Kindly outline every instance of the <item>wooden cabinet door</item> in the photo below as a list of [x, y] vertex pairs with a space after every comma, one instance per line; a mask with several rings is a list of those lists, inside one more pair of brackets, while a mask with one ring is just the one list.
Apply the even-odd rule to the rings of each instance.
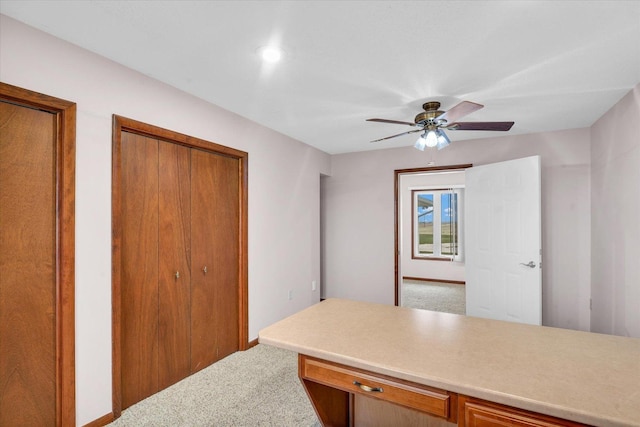
[[190, 149], [180, 145], [159, 141], [159, 226], [158, 230], [159, 248], [158, 282], [159, 326], [159, 390], [163, 389], [190, 375], [190, 286], [191, 282], [190, 249], [191, 228], [190, 213]]
[[159, 316], [158, 312], [159, 246], [159, 195], [158, 140], [123, 131], [121, 149], [122, 156], [121, 181], [122, 248], [121, 267], [122, 284], [121, 289], [121, 320], [122, 324], [121, 349], [122, 407], [125, 408], [157, 392], [159, 387], [158, 334]]
[[191, 344], [192, 372], [196, 372], [216, 361], [238, 350], [238, 312], [239, 202], [239, 178], [238, 159], [193, 149], [191, 156], [192, 224], [192, 279]]
[[56, 193], [55, 189], [56, 139], [56, 116], [50, 113], [5, 102], [0, 102], [1, 131], [0, 136], [0, 426], [34, 425], [43, 426], [56, 425]]
[[570, 421], [532, 412], [506, 406], [461, 395], [459, 398], [459, 425], [466, 427], [584, 427], [584, 425]]

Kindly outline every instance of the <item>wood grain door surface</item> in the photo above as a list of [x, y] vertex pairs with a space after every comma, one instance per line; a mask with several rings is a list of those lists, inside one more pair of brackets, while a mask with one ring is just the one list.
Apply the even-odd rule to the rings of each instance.
[[121, 318], [122, 324], [121, 344], [122, 408], [127, 407], [163, 389], [220, 359], [238, 350], [239, 282], [239, 163], [236, 159], [128, 132], [122, 132], [121, 147], [122, 169], [121, 178], [122, 208]]
[[192, 244], [193, 263], [191, 328], [192, 336], [191, 344], [192, 372], [196, 372], [216, 361], [238, 350], [238, 300], [239, 214], [238, 210], [239, 200], [238, 160], [232, 158], [194, 149], [191, 153], [192, 225]]
[[239, 349], [239, 288], [238, 284], [240, 280], [239, 262], [240, 256], [240, 214], [239, 210], [240, 202], [240, 168], [238, 159], [222, 156], [216, 156], [215, 181], [216, 206], [214, 218], [215, 229], [215, 235], [212, 243], [215, 253], [213, 260], [216, 284], [216, 301], [215, 310], [217, 314], [217, 347], [218, 359], [226, 357]]
[[122, 193], [122, 287], [121, 291], [122, 309], [122, 395], [122, 404], [124, 408], [149, 396], [158, 391], [159, 377], [158, 348], [158, 279], [159, 275], [158, 240], [158, 140], [129, 133], [122, 133], [122, 173], [121, 177]]
[[56, 191], [55, 179], [56, 118], [55, 114], [0, 101], [1, 130], [0, 135], [0, 360], [0, 426], [44, 425], [56, 425]]
[[190, 159], [190, 148], [159, 140], [159, 267], [158, 299], [159, 307], [159, 389], [164, 389], [189, 375], [191, 371], [190, 351], [191, 271], [190, 247], [191, 231]]

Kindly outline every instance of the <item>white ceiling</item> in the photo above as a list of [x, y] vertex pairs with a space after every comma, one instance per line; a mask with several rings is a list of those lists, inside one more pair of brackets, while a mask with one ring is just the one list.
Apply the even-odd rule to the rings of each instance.
[[[510, 135], [590, 126], [640, 81], [640, 1], [83, 1], [0, 1], [0, 12], [94, 52], [329, 153], [333, 154], [413, 145], [417, 137], [413, 134], [373, 144], [369, 141], [412, 129], [407, 126], [364, 121], [374, 117], [412, 122], [425, 100], [440, 100], [445, 111], [464, 99], [486, 105], [461, 121], [516, 121]], [[263, 44], [278, 43], [286, 50], [285, 60], [273, 66], [263, 66], [256, 52]], [[503, 132], [450, 131], [451, 140], [501, 136]]]

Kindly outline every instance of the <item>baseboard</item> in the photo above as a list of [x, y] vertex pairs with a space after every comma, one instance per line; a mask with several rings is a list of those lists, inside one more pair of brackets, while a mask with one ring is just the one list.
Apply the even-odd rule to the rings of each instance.
[[109, 413], [89, 423], [84, 425], [83, 427], [102, 427], [114, 421], [114, 417], [113, 413]]
[[259, 344], [259, 342], [258, 338], [248, 342], [247, 350], [254, 347]]
[[443, 283], [454, 284], [464, 285], [467, 283], [464, 281], [447, 280], [441, 279], [429, 278], [411, 277], [407, 276], [403, 276], [402, 279], [405, 280], [423, 281], [428, 282], [439, 282]]

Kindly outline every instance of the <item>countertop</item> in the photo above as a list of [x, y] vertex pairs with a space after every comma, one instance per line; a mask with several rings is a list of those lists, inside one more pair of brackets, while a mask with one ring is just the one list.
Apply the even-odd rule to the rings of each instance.
[[303, 354], [478, 398], [579, 422], [601, 426], [640, 426], [640, 339], [499, 321], [452, 314], [340, 299], [327, 299], [259, 331], [259, 342]]

